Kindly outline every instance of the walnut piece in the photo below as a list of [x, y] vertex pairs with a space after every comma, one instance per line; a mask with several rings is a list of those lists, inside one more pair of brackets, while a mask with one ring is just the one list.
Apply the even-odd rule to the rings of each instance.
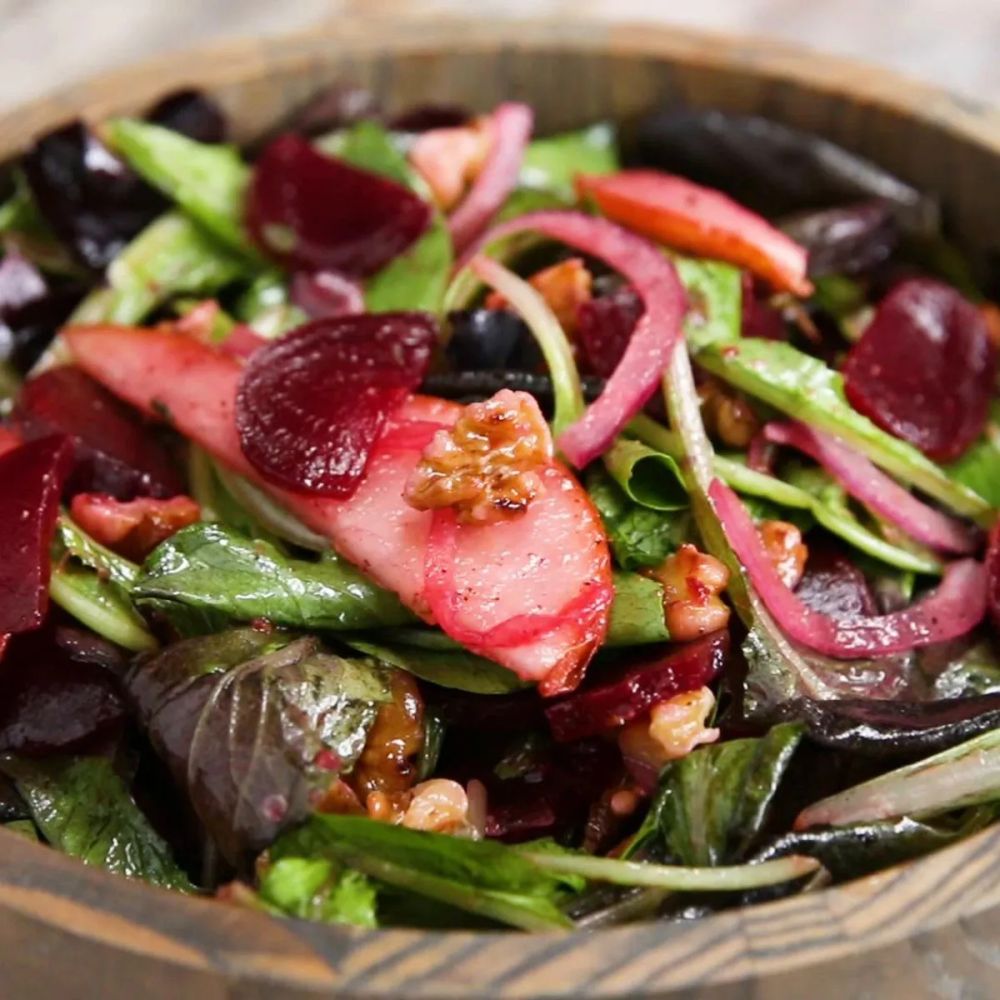
[[654, 705], [648, 717], [629, 724], [619, 733], [619, 745], [624, 756], [647, 764], [657, 771], [667, 762], [684, 757], [699, 745], [715, 742], [721, 733], [718, 729], [706, 727], [705, 723], [715, 704], [714, 696], [709, 688], [703, 687], [693, 691], [682, 692]]
[[520, 515], [543, 489], [541, 472], [552, 456], [552, 443], [549, 430], [534, 398], [528, 394], [504, 389], [488, 400], [467, 405], [452, 429], [439, 431], [424, 452], [406, 487], [405, 498], [410, 505], [420, 510], [454, 508], [461, 523], [472, 524], [490, 523]]
[[731, 610], [719, 597], [729, 581], [729, 572], [725, 565], [712, 556], [701, 552], [693, 545], [685, 544], [667, 558], [662, 565], [647, 573], [663, 585], [665, 622], [672, 638], [677, 641], [690, 641], [727, 626]]
[[777, 520], [764, 520], [758, 526], [758, 532], [768, 556], [785, 585], [791, 589], [795, 588], [802, 578], [808, 556], [808, 547], [804, 544], [800, 529], [791, 523]]

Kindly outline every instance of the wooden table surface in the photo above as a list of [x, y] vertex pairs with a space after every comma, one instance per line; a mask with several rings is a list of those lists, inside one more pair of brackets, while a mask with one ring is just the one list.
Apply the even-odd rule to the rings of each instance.
[[217, 38], [279, 33], [345, 17], [405, 14], [429, 17], [450, 12], [514, 18], [557, 14], [651, 20], [688, 26], [777, 37], [823, 50], [879, 62], [932, 82], [1000, 103], [1000, 0], [701, 0], [689, 5], [660, 0], [294, 0], [282, 3], [271, 0], [0, 0], [0, 66], [3, 70], [0, 110], [97, 71]]

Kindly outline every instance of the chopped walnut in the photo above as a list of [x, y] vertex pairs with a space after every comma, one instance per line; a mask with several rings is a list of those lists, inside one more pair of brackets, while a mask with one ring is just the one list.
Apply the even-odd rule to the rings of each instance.
[[716, 379], [709, 378], [698, 387], [703, 419], [708, 432], [723, 445], [734, 448], [746, 448], [760, 428], [760, 422], [745, 396]]
[[551, 435], [536, 402], [529, 394], [503, 389], [487, 401], [466, 405], [452, 430], [439, 430], [424, 452], [406, 487], [405, 498], [410, 505], [421, 510], [454, 507], [461, 523], [488, 523], [522, 514], [543, 488], [540, 472], [552, 457]]
[[394, 671], [392, 680], [391, 691], [392, 700], [381, 705], [361, 756], [347, 780], [362, 802], [366, 803], [372, 792], [379, 792], [388, 795], [408, 791], [417, 777], [417, 758], [424, 744], [424, 706], [417, 684], [412, 676], [402, 671]]
[[766, 520], [759, 523], [757, 530], [771, 561], [785, 585], [793, 589], [802, 578], [808, 555], [808, 548], [803, 542], [800, 530], [794, 525], [784, 521]]
[[[542, 297], [555, 315], [565, 333], [571, 336], [576, 330], [578, 312], [581, 306], [591, 299], [592, 277], [581, 258], [571, 258], [539, 271], [530, 277], [528, 282]], [[490, 309], [506, 308], [507, 302], [499, 292], [492, 292], [486, 299], [486, 307]]]
[[379, 821], [405, 826], [411, 829], [466, 836], [478, 836], [470, 818], [470, 803], [465, 789], [454, 780], [437, 778], [422, 782], [409, 791], [390, 794], [380, 791], [369, 794], [366, 803], [369, 817]]
[[710, 555], [700, 552], [694, 545], [685, 544], [667, 558], [661, 566], [648, 572], [663, 585], [665, 622], [672, 638], [681, 641], [689, 641], [722, 628], [728, 624], [731, 609], [719, 598], [729, 579], [729, 572], [725, 565]]
[[619, 745], [625, 758], [641, 761], [657, 771], [666, 763], [686, 756], [698, 745], [715, 742], [720, 736], [719, 729], [706, 727], [705, 723], [715, 704], [714, 696], [709, 688], [703, 687], [697, 690], [680, 693], [655, 705], [647, 718], [628, 724], [619, 735]]

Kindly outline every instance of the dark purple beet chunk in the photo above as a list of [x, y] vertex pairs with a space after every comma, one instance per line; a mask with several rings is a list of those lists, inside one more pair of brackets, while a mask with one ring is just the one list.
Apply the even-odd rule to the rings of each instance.
[[457, 127], [464, 125], [470, 121], [473, 116], [467, 108], [456, 104], [424, 104], [409, 108], [391, 120], [390, 128], [396, 131], [418, 133], [435, 129]]
[[48, 589], [51, 566], [49, 550], [54, 531], [61, 493], [72, 464], [72, 442], [64, 435], [51, 435], [42, 439], [26, 443], [0, 456], [0, 524], [4, 525], [0, 550], [0, 634], [18, 633], [40, 627], [48, 607]]
[[742, 309], [741, 334], [745, 337], [775, 340], [787, 340], [788, 336], [786, 325], [781, 313], [767, 302], [762, 289], [748, 272], [742, 274]]
[[68, 434], [74, 442], [74, 468], [68, 485], [70, 492], [103, 492], [121, 499], [130, 499], [138, 495], [168, 497], [184, 492], [184, 485], [167, 453], [136, 412], [121, 402], [78, 368], [57, 366], [42, 373], [24, 383], [11, 419], [25, 438], [32, 439], [56, 432]]
[[821, 540], [816, 543], [810, 542], [808, 559], [804, 574], [796, 590], [797, 595], [811, 610], [837, 618], [878, 615], [877, 604], [866, 577], [843, 553], [834, 543]]
[[581, 306], [578, 313], [577, 340], [583, 360], [590, 371], [603, 378], [609, 378], [614, 371], [625, 352], [635, 326], [643, 311], [641, 299], [629, 286], [623, 286], [606, 295], [592, 299]]
[[0, 666], [0, 753], [37, 754], [75, 751], [122, 728], [126, 716], [126, 709], [118, 680], [110, 670], [77, 654], [72, 643], [61, 642], [61, 633], [71, 631], [50, 627], [13, 637]]
[[236, 419], [244, 455], [266, 480], [291, 491], [334, 497], [349, 497], [356, 489], [387, 417], [421, 381], [439, 335], [432, 317], [422, 313], [357, 314], [315, 321], [253, 353], [242, 376], [237, 396]]
[[808, 273], [814, 277], [837, 273], [848, 274], [860, 274], [886, 261], [894, 251], [899, 241], [898, 227], [891, 210], [885, 203], [876, 199], [850, 205], [810, 212], [786, 220], [782, 226], [784, 232], [808, 251]]
[[427, 229], [431, 218], [431, 206], [402, 185], [320, 153], [302, 137], [288, 133], [270, 142], [256, 163], [247, 199], [247, 224], [260, 247], [289, 266], [306, 271], [333, 270], [352, 276], [370, 276], [403, 252]]
[[101, 272], [134, 236], [163, 211], [166, 202], [96, 138], [81, 121], [75, 121], [38, 138], [21, 160], [36, 205], [52, 229], [83, 265]]
[[559, 742], [568, 742], [596, 735], [619, 727], [647, 711], [657, 703], [681, 692], [695, 690], [712, 682], [723, 669], [729, 646], [729, 632], [720, 631], [683, 645], [670, 647], [666, 654], [620, 669], [613, 675], [601, 674], [583, 688], [548, 705], [546, 715], [553, 735]]
[[192, 88], [186, 88], [167, 94], [156, 103], [146, 115], [148, 121], [170, 129], [196, 141], [212, 144], [225, 142], [227, 129], [225, 117], [220, 107], [202, 91]]
[[303, 134], [315, 135], [346, 127], [366, 119], [376, 119], [380, 117], [379, 104], [369, 90], [350, 85], [338, 84], [322, 90], [293, 113], [285, 123], [285, 127]]
[[853, 406], [885, 430], [915, 446], [931, 458], [943, 462], [957, 459], [983, 431], [996, 379], [997, 352], [981, 312], [950, 286], [928, 279], [911, 279], [898, 284], [881, 302], [873, 320], [857, 344], [850, 350], [843, 367], [846, 395]]

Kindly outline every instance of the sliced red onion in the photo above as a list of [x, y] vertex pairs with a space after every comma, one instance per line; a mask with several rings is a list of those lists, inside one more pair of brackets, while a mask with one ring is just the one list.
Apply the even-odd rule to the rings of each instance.
[[876, 514], [899, 528], [916, 541], [940, 551], [962, 554], [972, 554], [977, 548], [976, 533], [961, 522], [923, 503], [879, 469], [866, 457], [832, 436], [798, 422], [771, 422], [764, 427], [764, 436], [771, 443], [793, 447], [806, 454], [824, 467], [845, 490]]
[[646, 309], [637, 323], [625, 353], [600, 396], [579, 419], [558, 437], [557, 444], [565, 456], [580, 469], [605, 451], [625, 425], [639, 411], [657, 389], [679, 338], [687, 299], [672, 263], [651, 243], [604, 219], [568, 211], [544, 211], [527, 214], [494, 227], [468, 254], [471, 258], [479, 246], [524, 230], [534, 230], [598, 258], [620, 273], [634, 288], [642, 299]]
[[463, 201], [447, 220], [456, 250], [461, 252], [478, 238], [516, 185], [524, 153], [533, 126], [533, 112], [528, 105], [509, 102], [498, 106], [491, 116], [489, 126], [492, 136], [491, 148], [481, 172]]
[[953, 562], [946, 569], [940, 586], [926, 597], [905, 610], [881, 616], [859, 615], [835, 619], [811, 609], [783, 583], [767, 554], [750, 516], [734, 492], [717, 478], [711, 485], [709, 493], [730, 543], [764, 604], [788, 637], [806, 647], [833, 658], [850, 660], [892, 654], [956, 638], [967, 633], [981, 621], [986, 612], [986, 574], [984, 566], [971, 558]]
[[358, 282], [337, 271], [323, 270], [314, 272], [298, 272], [293, 276], [291, 284], [291, 300], [313, 320], [365, 312], [363, 292]]

